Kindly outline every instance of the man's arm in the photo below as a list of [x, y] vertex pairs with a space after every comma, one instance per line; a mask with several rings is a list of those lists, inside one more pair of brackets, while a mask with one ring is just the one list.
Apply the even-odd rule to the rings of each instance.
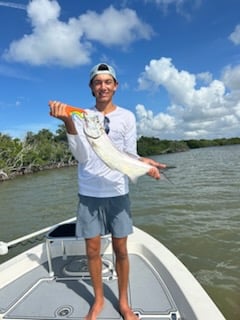
[[50, 115], [63, 121], [64, 123], [68, 134], [75, 135], [77, 135], [77, 131], [74, 124], [71, 116], [67, 114], [66, 109], [67, 105], [63, 103], [56, 101], [49, 101], [50, 113]]
[[66, 128], [69, 147], [73, 155], [78, 162], [81, 163], [85, 162], [88, 158], [88, 153], [86, 148], [81, 140], [77, 131], [74, 123], [71, 116], [67, 113], [66, 109], [68, 105], [60, 102], [58, 101], [49, 101], [50, 113], [50, 115], [64, 122]]

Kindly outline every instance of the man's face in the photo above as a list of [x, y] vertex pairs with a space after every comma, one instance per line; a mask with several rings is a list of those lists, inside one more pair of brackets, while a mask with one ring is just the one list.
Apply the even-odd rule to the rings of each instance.
[[95, 76], [90, 84], [90, 87], [95, 97], [98, 102], [107, 102], [112, 100], [113, 94], [114, 94], [116, 90], [118, 85], [111, 75], [105, 74], [100, 74]]

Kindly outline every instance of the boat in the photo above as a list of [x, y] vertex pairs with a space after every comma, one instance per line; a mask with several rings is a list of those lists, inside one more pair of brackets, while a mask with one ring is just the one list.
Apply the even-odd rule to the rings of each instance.
[[[29, 249], [4, 262], [0, 266], [0, 319], [32, 319], [37, 320], [52, 319], [56, 320], [71, 319], [82, 319], [87, 314], [93, 300], [93, 289], [88, 271], [84, 240], [75, 238], [75, 218], [71, 218], [58, 224], [54, 225], [8, 243], [0, 241], [0, 254], [5, 254], [16, 244], [41, 234], [44, 234], [43, 240]], [[163, 244], [141, 229], [134, 227], [134, 233], [129, 236], [128, 243], [130, 266], [129, 287], [128, 291], [130, 306], [139, 319], [154, 320], [225, 320], [224, 316], [200, 284], [176, 256], [167, 249]], [[105, 298], [105, 306], [98, 318], [102, 320], [117, 319], [122, 319], [121, 315], [118, 310], [118, 295], [117, 276], [114, 266], [114, 255], [112, 250], [110, 234], [101, 238], [102, 274]]]

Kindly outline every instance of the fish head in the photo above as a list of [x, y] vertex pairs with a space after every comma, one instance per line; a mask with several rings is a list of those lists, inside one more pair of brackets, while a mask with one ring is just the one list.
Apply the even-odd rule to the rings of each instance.
[[100, 137], [101, 135], [105, 133], [104, 129], [100, 122], [98, 115], [94, 112], [93, 113], [89, 112], [88, 113], [83, 115], [84, 125], [84, 131], [87, 136], [91, 138], [96, 139]]
[[83, 121], [83, 128], [84, 132], [87, 136], [91, 138], [96, 139], [105, 133], [104, 129], [99, 120], [98, 116], [95, 112], [87, 111], [86, 110], [70, 106], [67, 105], [65, 108], [67, 114], [72, 116], [72, 117], [81, 121]]

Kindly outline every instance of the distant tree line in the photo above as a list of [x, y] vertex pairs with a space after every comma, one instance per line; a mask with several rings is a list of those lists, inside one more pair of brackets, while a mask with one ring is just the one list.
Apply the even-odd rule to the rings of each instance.
[[[0, 181], [6, 180], [15, 177], [16, 175], [20, 175], [37, 172], [43, 170], [68, 166], [76, 165], [76, 161], [69, 150], [66, 133], [64, 125], [59, 125], [58, 130], [54, 133], [46, 129], [42, 129], [36, 134], [28, 132], [24, 140], [21, 140], [17, 138], [12, 138], [8, 135], [0, 133]], [[145, 156], [157, 155], [167, 153], [180, 152], [195, 148], [199, 148], [213, 146], [219, 146], [236, 144], [240, 144], [240, 138], [234, 138], [226, 139], [226, 138], [210, 140], [205, 139], [195, 140], [163, 140], [153, 137], [141, 137], [137, 142], [138, 155]]]
[[167, 153], [180, 152], [190, 150], [188, 149], [201, 148], [215, 146], [220, 146], [229, 145], [240, 144], [240, 137], [228, 138], [222, 138], [210, 140], [208, 139], [202, 139], [196, 140], [198, 139], [182, 140], [162, 140], [158, 138], [152, 137], [144, 137], [144, 136], [139, 139], [137, 143], [138, 151], [139, 155], [143, 156], [156, 155]]

